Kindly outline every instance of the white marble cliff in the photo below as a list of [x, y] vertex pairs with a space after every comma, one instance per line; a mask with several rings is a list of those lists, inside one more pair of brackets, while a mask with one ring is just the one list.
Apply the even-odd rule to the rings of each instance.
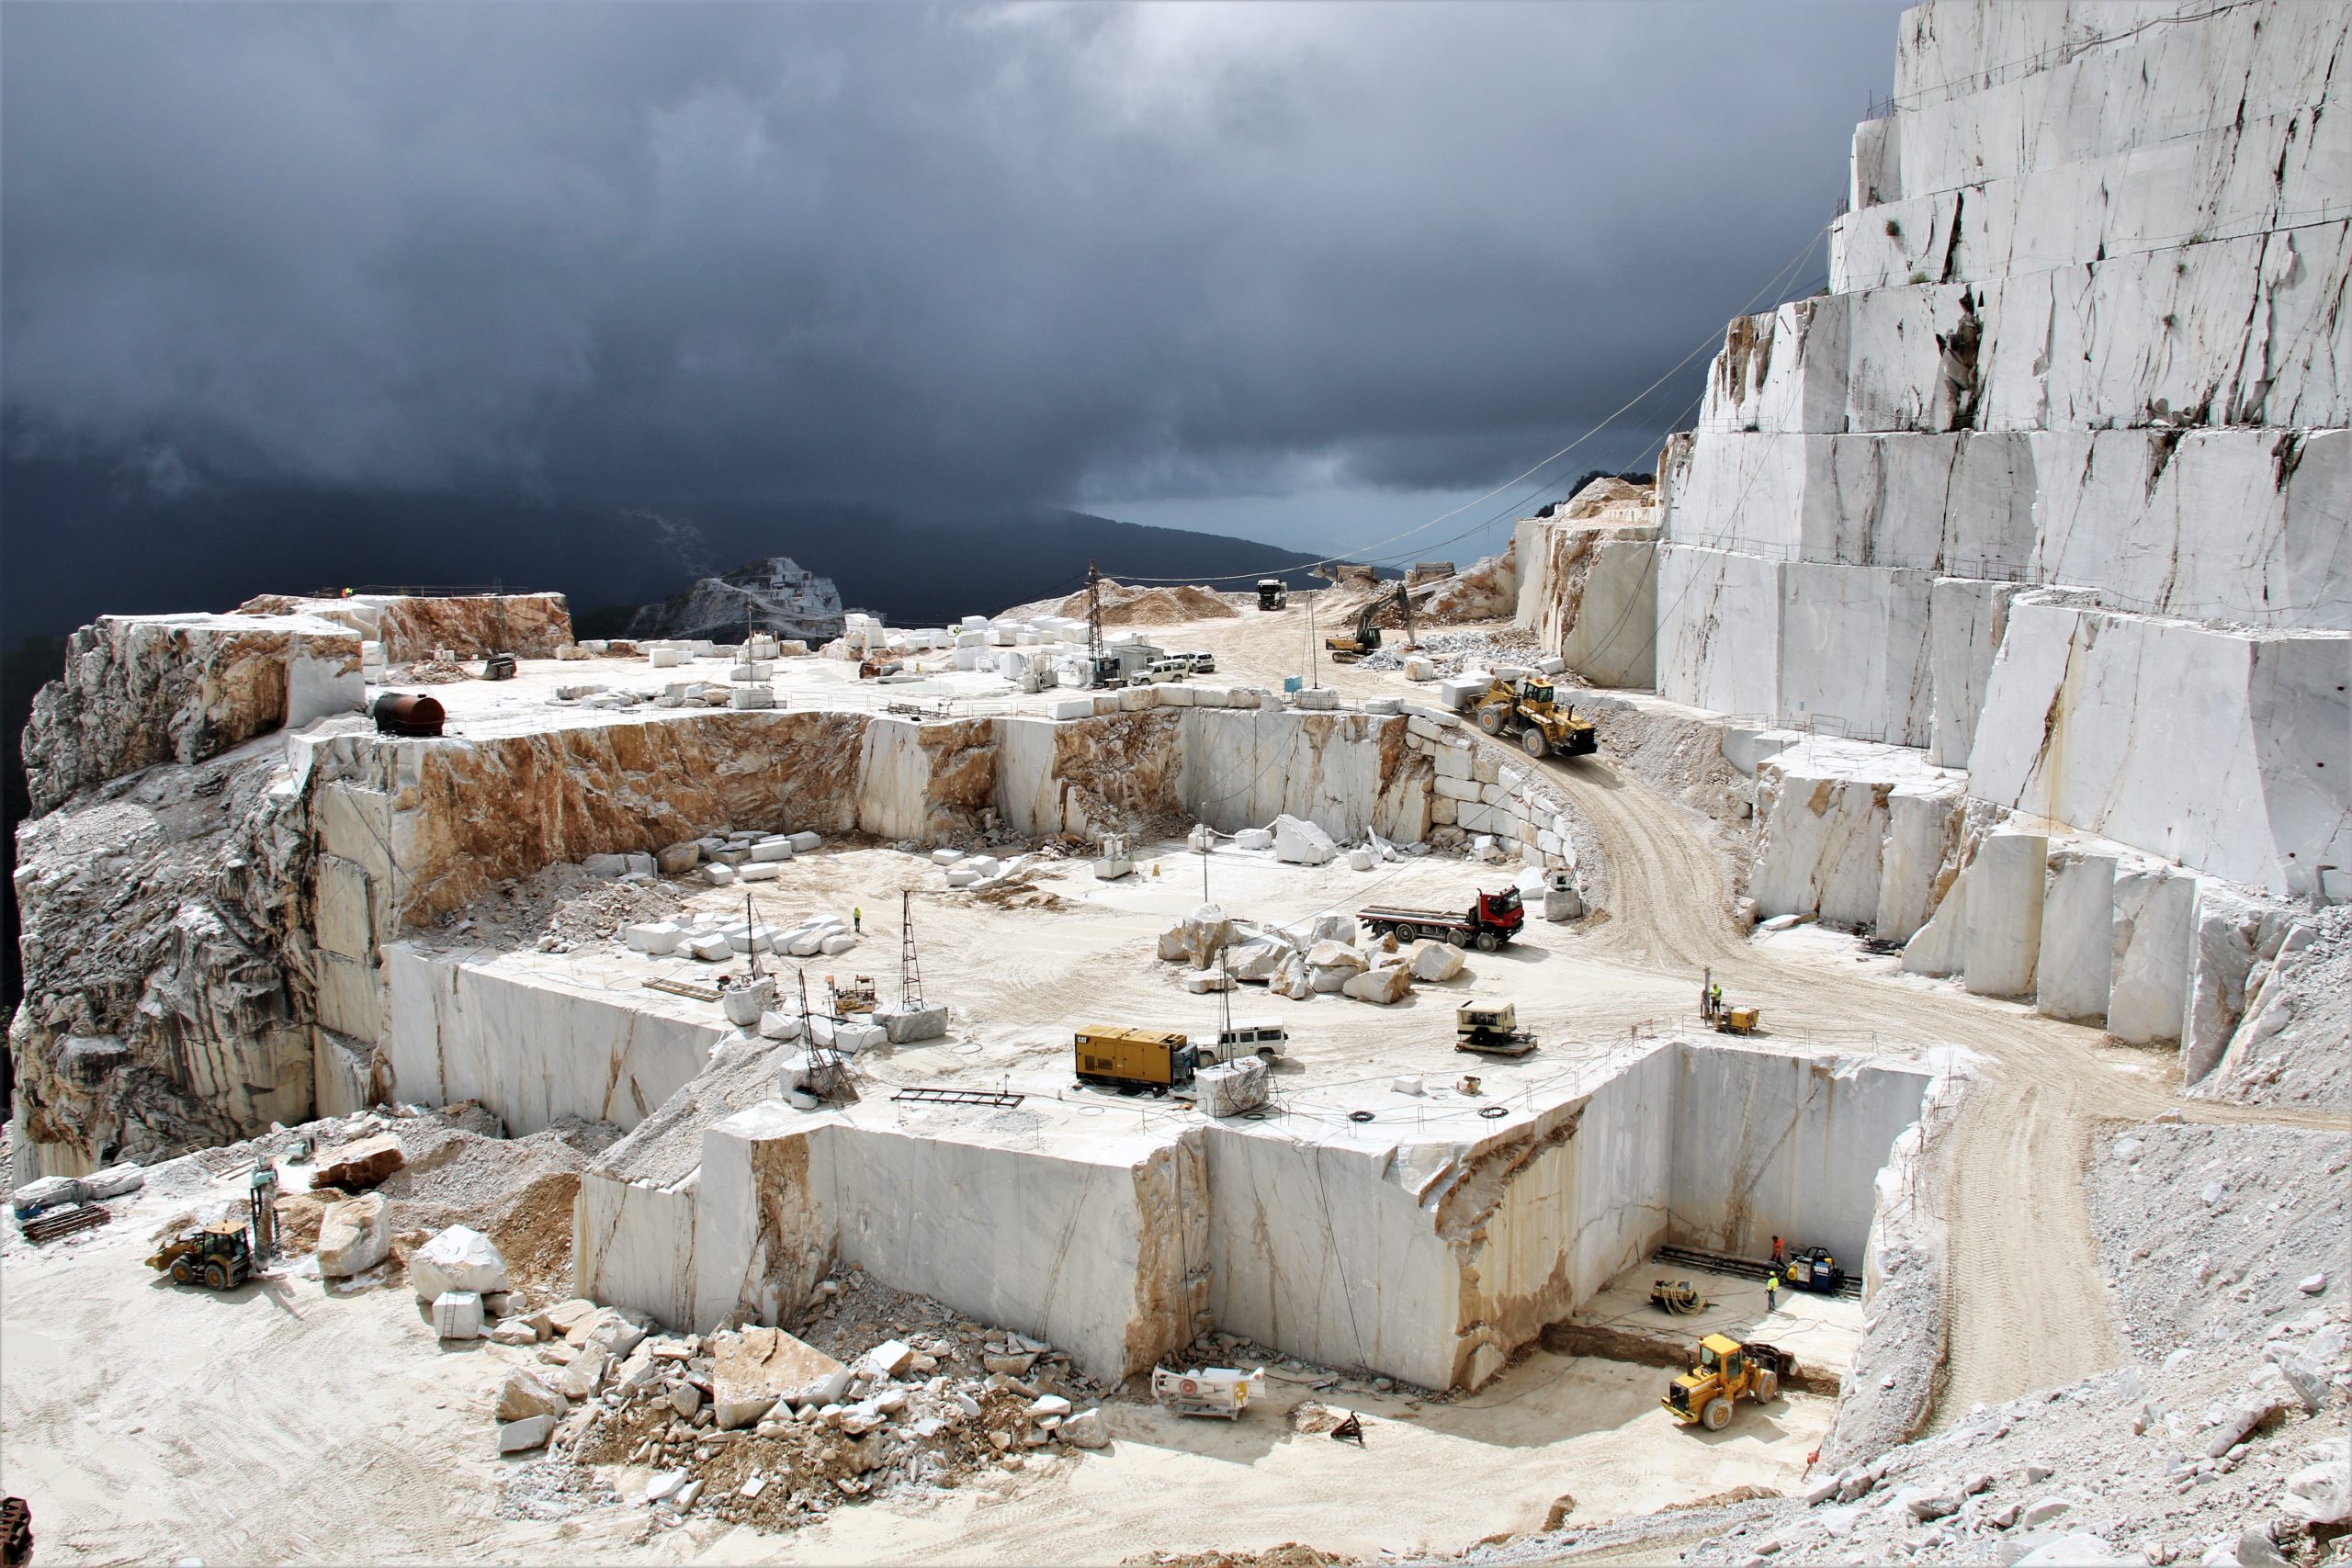
[[[1821, 770], [1787, 746], [1753, 767], [1761, 912], [1804, 911], [1913, 942], [1911, 966], [2153, 1040], [2182, 1039], [2189, 1066], [2218, 1057], [2238, 1019], [2231, 997], [2293, 928], [2296, 909], [2352, 896], [2352, 112], [2342, 71], [2352, 12], [2260, 0], [2171, 16], [2120, 5], [1995, 6], [1933, 0], [1902, 15], [1892, 110], [1856, 128], [1847, 208], [1829, 228], [1827, 292], [1730, 323], [1692, 431], [1670, 439], [1659, 464], [1656, 545], [1631, 529], [1545, 519], [1519, 617], [1595, 683], [1640, 687], [1756, 729], [1865, 742]], [[1583, 606], [1600, 549], [1655, 558], [1649, 606], [1600, 605], [1611, 628], [1654, 624], [1653, 674]], [[2149, 886], [2180, 878], [2180, 909], [2151, 927], [2141, 916]], [[2082, 861], [2117, 870], [2088, 893]], [[2045, 848], [2030, 871], [2012, 832]]]

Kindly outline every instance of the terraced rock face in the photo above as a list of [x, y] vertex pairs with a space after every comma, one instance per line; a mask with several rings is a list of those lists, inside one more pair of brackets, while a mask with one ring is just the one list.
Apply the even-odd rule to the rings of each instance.
[[37, 694], [24, 750], [34, 811], [51, 811], [78, 790], [162, 762], [201, 762], [260, 734], [360, 706], [360, 639], [353, 630], [310, 615], [105, 616], [72, 635], [61, 677]]

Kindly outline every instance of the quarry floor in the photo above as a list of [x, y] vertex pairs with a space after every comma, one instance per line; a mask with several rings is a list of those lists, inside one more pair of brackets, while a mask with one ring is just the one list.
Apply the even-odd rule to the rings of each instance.
[[[290, 1276], [218, 1297], [161, 1286], [141, 1264], [150, 1235], [190, 1200], [154, 1192], [106, 1229], [37, 1251], [11, 1235], [0, 1249], [0, 1480], [52, 1499], [38, 1521], [43, 1562], [340, 1560], [409, 1561], [1119, 1562], [1150, 1551], [1251, 1550], [1296, 1540], [1339, 1553], [1459, 1551], [1486, 1536], [1539, 1527], [1553, 1498], [1573, 1494], [1578, 1520], [1637, 1514], [1747, 1484], [1791, 1490], [1833, 1415], [1829, 1401], [1797, 1394], [1710, 1436], [1672, 1427], [1657, 1406], [1658, 1369], [1533, 1352], [1477, 1393], [1447, 1403], [1350, 1397], [1368, 1416], [1363, 1449], [1291, 1432], [1285, 1409], [1314, 1390], [1291, 1383], [1238, 1425], [1176, 1421], [1143, 1404], [1108, 1407], [1115, 1445], [1104, 1453], [987, 1478], [934, 1501], [869, 1503], [787, 1538], [698, 1524], [649, 1534], [644, 1510], [609, 1506], [548, 1524], [493, 1517], [500, 1473], [483, 1410], [512, 1351], [441, 1348], [401, 1286], [326, 1297], [315, 1280]], [[1564, 926], [1532, 920], [1519, 948], [1470, 957], [1469, 975], [1387, 1010], [1330, 996], [1288, 1003], [1250, 987], [1234, 996], [1236, 1014], [1283, 1017], [1294, 1038], [1274, 1089], [1295, 1113], [1374, 1102], [1419, 1118], [1469, 1113], [1450, 1087], [1466, 1070], [1510, 1095], [1629, 1040], [1691, 1027], [1701, 975], [1710, 968], [1735, 1001], [1762, 1006], [1771, 1049], [1966, 1053], [1975, 1076], [1914, 1200], [1950, 1225], [1949, 1354], [1932, 1426], [2021, 1393], [2087, 1378], [2123, 1359], [2082, 1175], [2101, 1130], [2176, 1111], [2188, 1122], [2345, 1128], [2346, 1117], [2180, 1100], [2172, 1056], [1925, 980], [1816, 929], [1752, 938], [1734, 919], [1721, 830], [1609, 755], [1540, 766], [1592, 827], [1614, 890], [1602, 916]], [[794, 862], [753, 896], [770, 923], [864, 907], [865, 944], [809, 972], [874, 975], [887, 998], [897, 985], [896, 893], [913, 887], [926, 996], [958, 1010], [952, 1040], [870, 1057], [869, 1099], [896, 1083], [1006, 1084], [1081, 1115], [1170, 1115], [1164, 1104], [1073, 1089], [1067, 1030], [1080, 1018], [1199, 1031], [1216, 1019], [1216, 998], [1185, 994], [1151, 940], [1200, 899], [1201, 856], [1150, 846], [1136, 879], [1098, 885], [1084, 862], [1039, 860], [1020, 908], [947, 891], [928, 860], [881, 848], [836, 848]], [[1358, 871], [1291, 867], [1227, 849], [1208, 858], [1209, 896], [1234, 917], [1283, 922], [1369, 899], [1456, 904], [1502, 874], [1437, 855]], [[1306, 611], [1302, 609], [1158, 629], [1166, 643], [1216, 652], [1221, 682], [1274, 684], [1304, 661]], [[1449, 1049], [1453, 1002], [1499, 989], [1544, 1043], [1523, 1063], [1475, 1060]], [[643, 976], [698, 967], [603, 948], [499, 957], [549, 982], [645, 994]], [[1396, 675], [1322, 665], [1321, 678], [1349, 699], [1421, 693]], [[1397, 1075], [1422, 1075], [1431, 1095], [1396, 1095]], [[1616, 1291], [1645, 1294], [1648, 1264]], [[610, 667], [574, 665], [583, 680], [614, 680]], [[741, 910], [741, 892], [699, 900]]]
[[[523, 1461], [494, 1458], [487, 1410], [509, 1364], [527, 1364], [530, 1351], [437, 1342], [403, 1282], [327, 1294], [302, 1259], [223, 1295], [163, 1284], [141, 1262], [155, 1231], [243, 1188], [241, 1172], [216, 1183], [140, 1194], [104, 1229], [36, 1249], [12, 1236], [0, 1254], [0, 1325], [8, 1371], [0, 1399], [0, 1471], [10, 1492], [41, 1498], [36, 1521], [41, 1562], [533, 1561], [866, 1562], [1121, 1562], [1146, 1551], [1256, 1550], [1303, 1538], [1331, 1552], [1459, 1551], [1487, 1535], [1539, 1529], [1555, 1499], [1572, 1494], [1579, 1521], [1639, 1514], [1739, 1484], [1789, 1489], [1828, 1427], [1831, 1402], [1803, 1394], [1749, 1407], [1722, 1434], [1677, 1427], [1657, 1404], [1667, 1374], [1651, 1367], [1533, 1351], [1478, 1393], [1446, 1403], [1318, 1391], [1313, 1375], [1270, 1371], [1271, 1395], [1237, 1423], [1179, 1419], [1146, 1404], [1110, 1404], [1111, 1449], [981, 1477], [948, 1494], [837, 1509], [824, 1523], [785, 1537], [702, 1521], [656, 1531], [642, 1508], [610, 1504], [554, 1522], [496, 1518], [499, 1480]], [[1291, 1430], [1289, 1409], [1307, 1397], [1363, 1415], [1363, 1447]], [[645, 1472], [609, 1472], [626, 1496]]]

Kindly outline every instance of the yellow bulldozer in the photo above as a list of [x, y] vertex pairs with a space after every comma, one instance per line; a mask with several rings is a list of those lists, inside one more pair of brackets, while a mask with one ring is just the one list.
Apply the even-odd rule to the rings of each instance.
[[1758, 1341], [1737, 1341], [1720, 1334], [1709, 1334], [1700, 1342], [1696, 1365], [1673, 1380], [1661, 1402], [1678, 1423], [1703, 1425], [1710, 1431], [1721, 1431], [1730, 1421], [1736, 1399], [1746, 1396], [1761, 1404], [1778, 1397], [1781, 1381], [1794, 1370], [1794, 1357], [1774, 1346]]
[[1569, 757], [1597, 752], [1597, 733], [1591, 721], [1576, 717], [1570, 705], [1557, 702], [1554, 686], [1547, 681], [1529, 677], [1514, 683], [1498, 679], [1472, 705], [1475, 720], [1487, 735], [1498, 737], [1515, 735], [1530, 756], [1539, 759], [1552, 753]]

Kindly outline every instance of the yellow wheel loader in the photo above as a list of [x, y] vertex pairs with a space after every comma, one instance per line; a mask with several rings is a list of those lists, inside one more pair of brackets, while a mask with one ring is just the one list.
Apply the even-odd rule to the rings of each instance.
[[1597, 734], [1592, 722], [1574, 716], [1571, 705], [1556, 702], [1555, 688], [1549, 682], [1532, 678], [1510, 683], [1498, 679], [1471, 705], [1476, 723], [1490, 737], [1516, 736], [1529, 755], [1539, 759], [1552, 753], [1569, 757], [1597, 752]]
[[1755, 1341], [1738, 1342], [1720, 1334], [1709, 1334], [1700, 1343], [1696, 1366], [1674, 1379], [1661, 1403], [1678, 1423], [1703, 1425], [1709, 1431], [1720, 1431], [1730, 1422], [1736, 1399], [1745, 1396], [1761, 1404], [1778, 1397], [1781, 1381], [1794, 1370], [1794, 1357], [1770, 1345]]

